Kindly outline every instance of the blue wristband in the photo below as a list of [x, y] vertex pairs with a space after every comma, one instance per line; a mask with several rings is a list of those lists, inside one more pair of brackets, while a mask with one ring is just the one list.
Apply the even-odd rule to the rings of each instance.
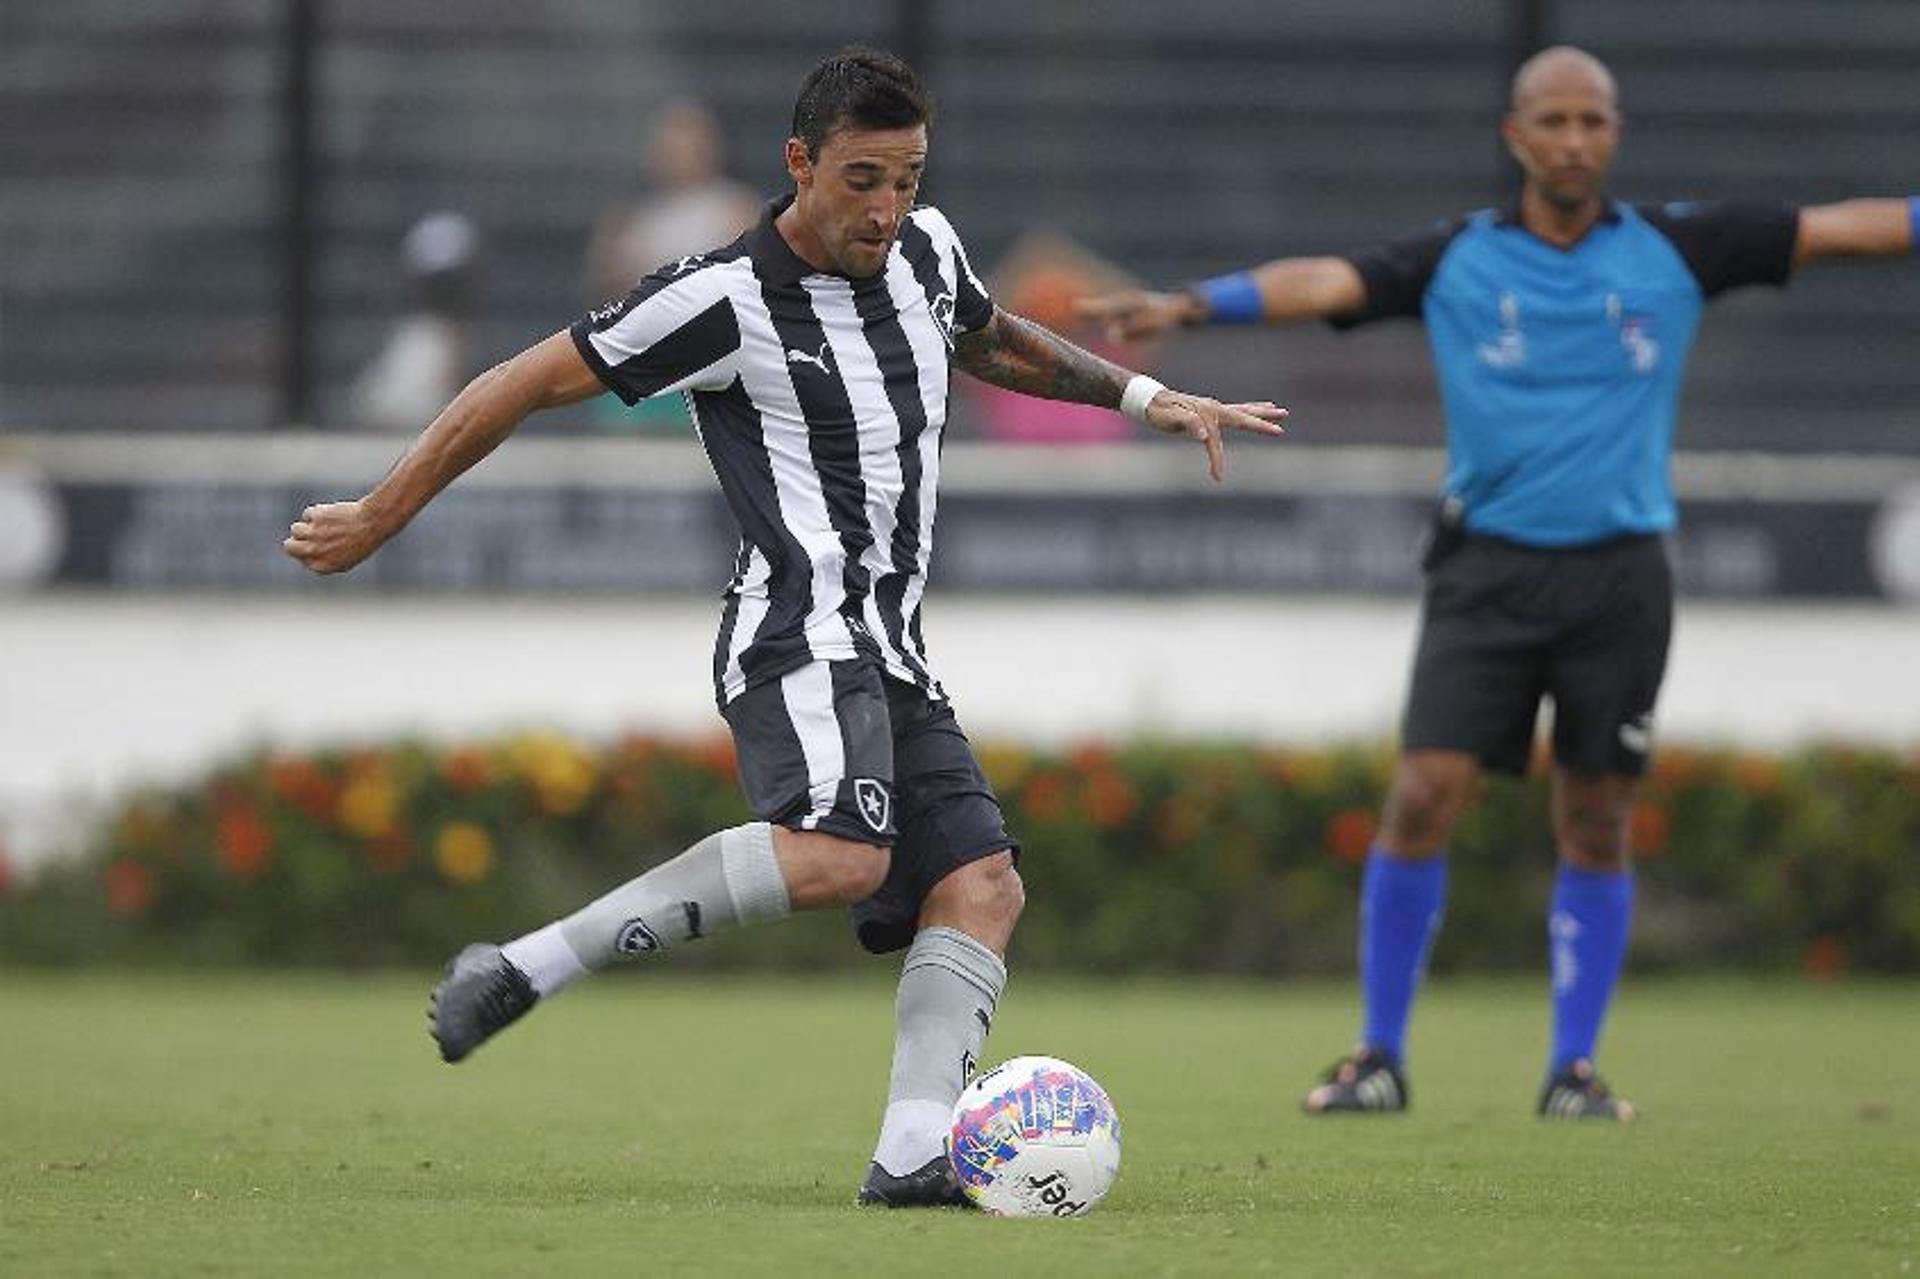
[[1910, 229], [1909, 253], [1920, 255], [1920, 196], [1909, 197]]
[[1242, 272], [1201, 281], [1192, 286], [1194, 292], [1207, 301], [1208, 319], [1216, 324], [1258, 324], [1264, 319], [1264, 304], [1257, 284], [1249, 273]]

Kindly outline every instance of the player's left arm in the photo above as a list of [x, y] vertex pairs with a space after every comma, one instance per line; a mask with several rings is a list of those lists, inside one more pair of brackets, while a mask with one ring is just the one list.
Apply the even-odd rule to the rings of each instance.
[[1890, 257], [1914, 253], [1920, 230], [1920, 196], [1912, 199], [1856, 199], [1819, 206], [1801, 207], [1793, 252], [1795, 266], [1827, 259]]
[[1116, 409], [1164, 434], [1189, 436], [1202, 442], [1208, 453], [1210, 472], [1216, 481], [1224, 477], [1223, 432], [1237, 429], [1267, 435], [1282, 435], [1286, 410], [1269, 401], [1233, 404], [1176, 391], [1089, 352], [1041, 325], [995, 307], [985, 325], [955, 337], [953, 364], [989, 384], [1031, 395]]

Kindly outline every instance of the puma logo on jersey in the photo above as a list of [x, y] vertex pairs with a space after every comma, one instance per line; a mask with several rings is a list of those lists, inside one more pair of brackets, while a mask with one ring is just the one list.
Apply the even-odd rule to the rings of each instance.
[[807, 364], [815, 366], [824, 374], [832, 375], [828, 362], [830, 355], [828, 344], [823, 340], [817, 355], [788, 348], [785, 353], [788, 365]]

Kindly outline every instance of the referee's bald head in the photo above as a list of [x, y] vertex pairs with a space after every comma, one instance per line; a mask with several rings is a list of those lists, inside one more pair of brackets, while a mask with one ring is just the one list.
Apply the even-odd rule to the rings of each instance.
[[1610, 105], [1617, 105], [1617, 89], [1611, 72], [1600, 60], [1583, 50], [1572, 46], [1552, 46], [1532, 56], [1517, 69], [1512, 79], [1509, 108], [1515, 112], [1523, 112], [1529, 102], [1541, 96], [1570, 91], [1600, 93]]

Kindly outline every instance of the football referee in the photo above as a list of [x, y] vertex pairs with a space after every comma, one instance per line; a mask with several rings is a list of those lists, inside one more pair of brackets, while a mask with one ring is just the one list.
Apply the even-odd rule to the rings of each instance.
[[1553, 1027], [1540, 1115], [1629, 1122], [1636, 1112], [1594, 1073], [1595, 1046], [1624, 960], [1634, 893], [1626, 829], [1635, 785], [1646, 766], [1671, 627], [1672, 585], [1663, 535], [1676, 524], [1668, 468], [1683, 368], [1706, 300], [1745, 284], [1783, 285], [1801, 263], [1910, 253], [1920, 224], [1920, 200], [1875, 199], [1801, 208], [1775, 203], [1624, 205], [1604, 195], [1622, 124], [1612, 75], [1587, 52], [1557, 46], [1519, 68], [1501, 133], [1525, 180], [1516, 202], [1346, 257], [1287, 258], [1171, 293], [1121, 293], [1087, 305], [1117, 335], [1135, 339], [1188, 324], [1283, 323], [1321, 316], [1340, 329], [1398, 315], [1425, 319], [1441, 387], [1451, 459], [1429, 554], [1422, 624], [1395, 773], [1364, 878], [1360, 914], [1364, 1024], [1358, 1048], [1305, 1097], [1308, 1112], [1401, 1112], [1408, 1102], [1403, 1043], [1413, 999], [1444, 909], [1448, 839], [1482, 769], [1525, 771], [1541, 698], [1554, 702], [1552, 811], [1559, 866], [1550, 909]]
[[978, 1058], [1007, 975], [1002, 956], [1024, 902], [1015, 841], [927, 657], [921, 626], [952, 366], [1016, 392], [1113, 408], [1154, 429], [1199, 440], [1218, 479], [1226, 430], [1279, 434], [1284, 411], [1269, 403], [1231, 405], [1170, 390], [1081, 350], [1044, 328], [995, 307], [946, 216], [914, 201], [927, 157], [931, 101], [914, 72], [891, 55], [853, 47], [819, 63], [803, 80], [784, 157], [793, 184], [737, 242], [660, 268], [627, 294], [477, 378], [439, 414], [381, 483], [361, 499], [309, 507], [292, 526], [284, 549], [316, 573], [348, 571], [398, 533], [436, 494], [501, 443], [529, 413], [611, 391], [625, 401], [681, 391], [742, 535], [713, 660], [716, 698], [732, 733], [752, 822], [716, 832], [567, 917], [503, 945], [473, 944], [453, 959], [429, 1006], [432, 1035], [452, 1063], [575, 979], [623, 959], [650, 957], [712, 933], [813, 908], [849, 905], [859, 942], [875, 953], [905, 950], [887, 1108], [859, 1201], [897, 1206], [962, 1202], [941, 1142], [951, 1107]]

